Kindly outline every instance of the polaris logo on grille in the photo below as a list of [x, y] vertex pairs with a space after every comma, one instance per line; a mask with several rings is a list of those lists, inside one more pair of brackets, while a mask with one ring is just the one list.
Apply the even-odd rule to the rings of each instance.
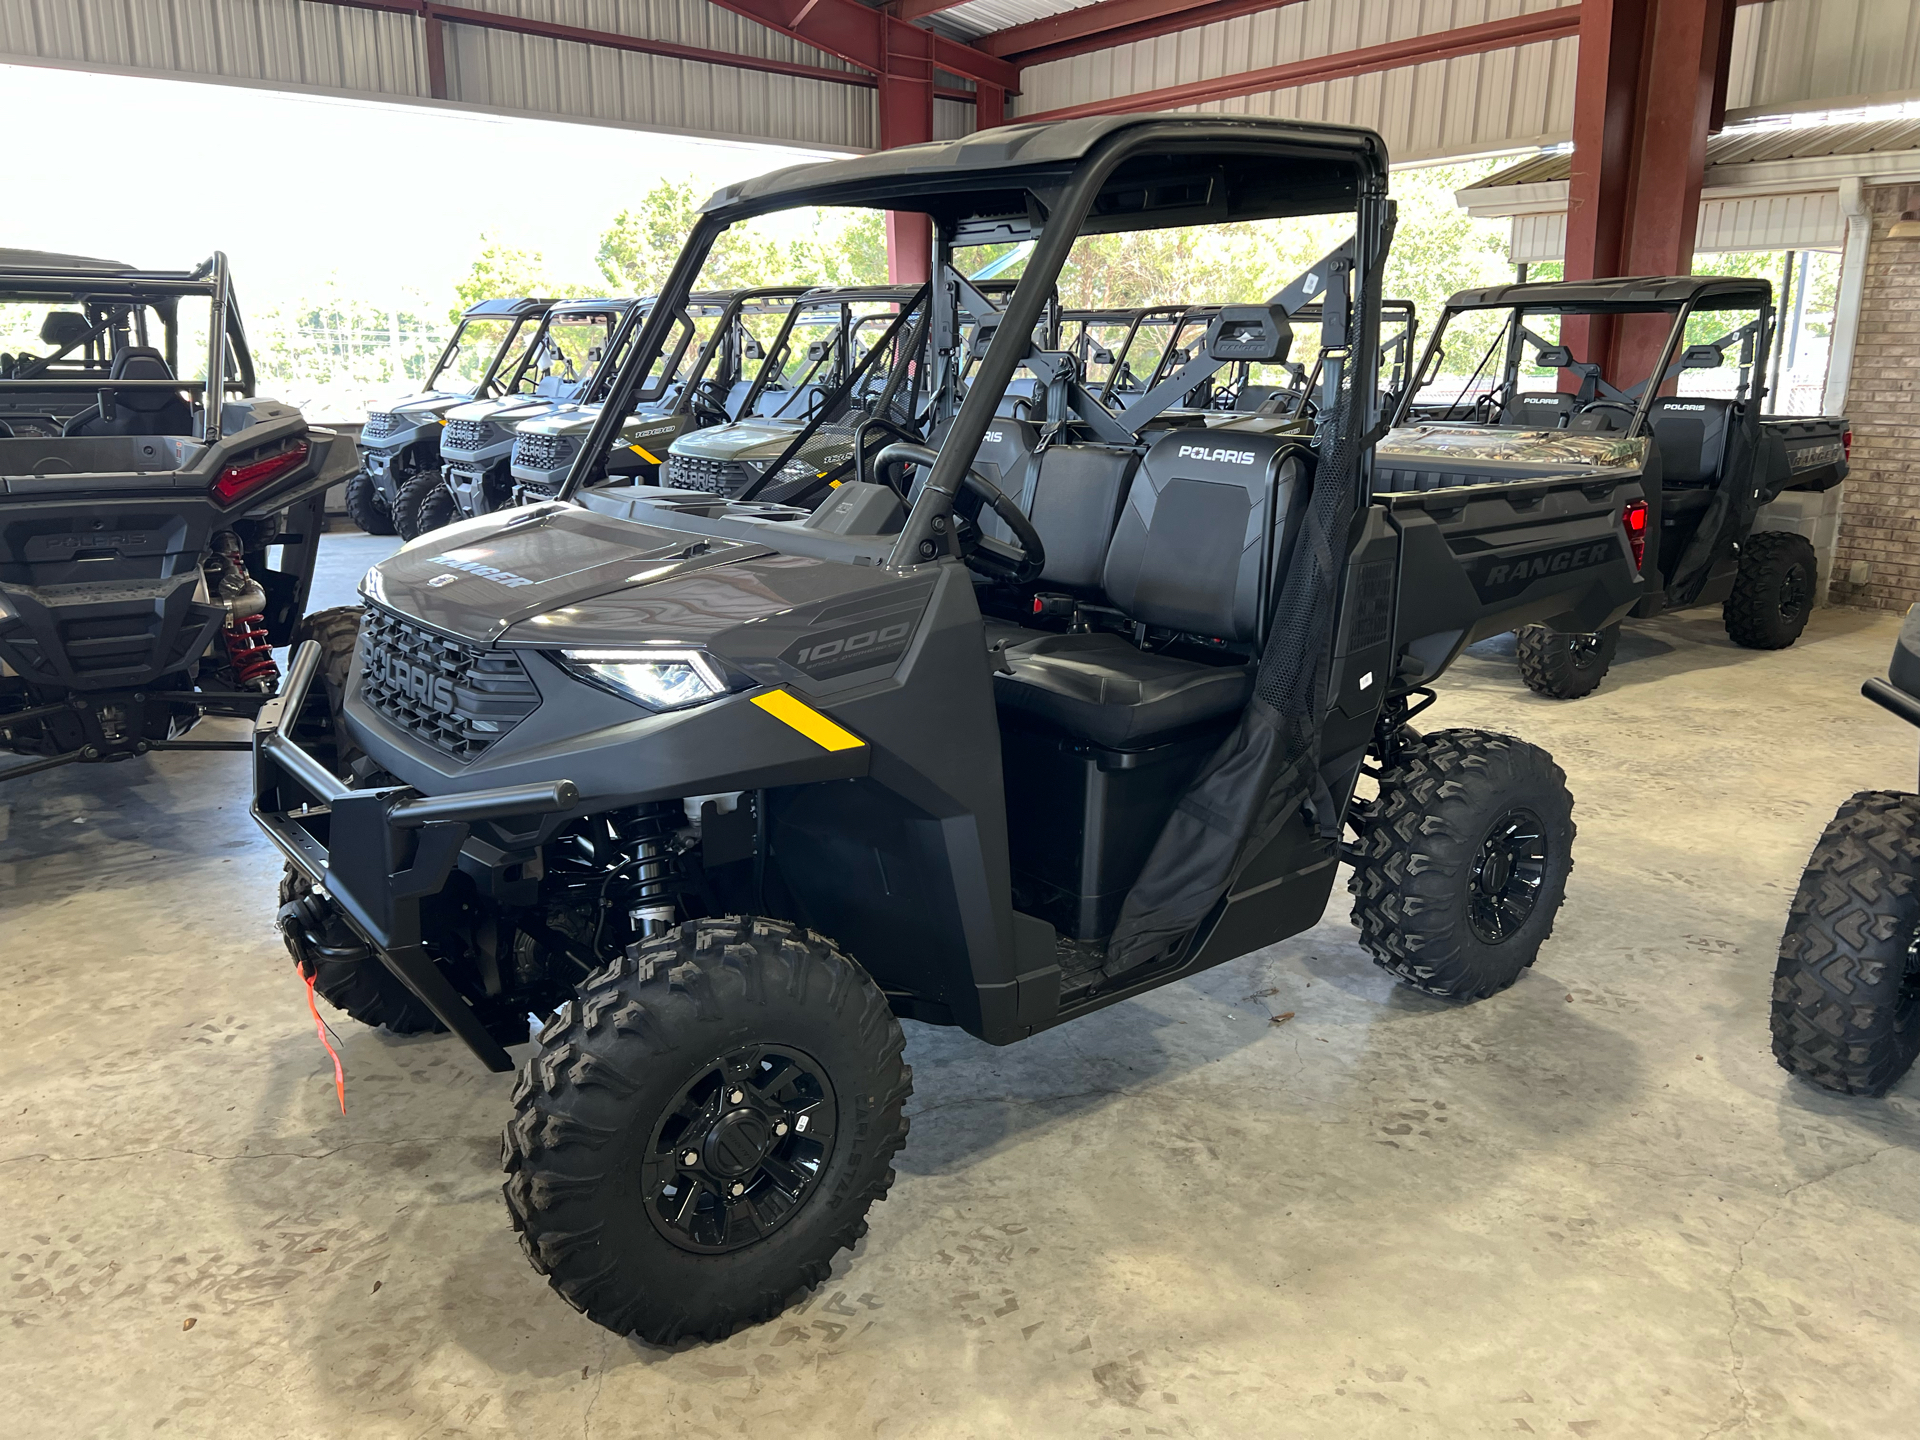
[[1256, 452], [1231, 450], [1204, 446], [1182, 445], [1178, 451], [1178, 457], [1247, 465], [1255, 464], [1258, 458]]
[[416, 665], [385, 651], [376, 651], [367, 657], [366, 674], [372, 682], [397, 692], [432, 710], [445, 713], [454, 709], [454, 689], [451, 680], [423, 666]]
[[460, 552], [450, 552], [444, 555], [428, 558], [428, 563], [441, 565], [483, 578], [507, 588], [516, 588], [538, 584], [537, 580], [522, 576], [467, 558], [460, 558]]

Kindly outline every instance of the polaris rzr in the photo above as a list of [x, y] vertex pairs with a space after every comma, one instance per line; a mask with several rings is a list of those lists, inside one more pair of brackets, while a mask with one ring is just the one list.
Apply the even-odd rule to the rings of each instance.
[[[531, 1013], [547, 1018], [515, 1088], [505, 1147], [507, 1205], [530, 1258], [568, 1301], [610, 1329], [661, 1344], [772, 1316], [863, 1234], [906, 1133], [902, 1016], [1006, 1044], [1287, 938], [1316, 923], [1346, 859], [1362, 943], [1408, 985], [1461, 1001], [1492, 995], [1520, 977], [1550, 932], [1571, 865], [1571, 799], [1549, 755], [1515, 738], [1474, 730], [1414, 731], [1432, 679], [1472, 640], [1510, 628], [1515, 611], [1598, 630], [1642, 593], [1622, 517], [1643, 501], [1638, 475], [1553, 464], [1461, 474], [1450, 491], [1372, 493], [1380, 287], [1392, 222], [1384, 145], [1367, 130], [1241, 116], [1172, 114], [1033, 125], [783, 171], [724, 189], [704, 208], [557, 499], [427, 535], [368, 573], [357, 649], [303, 646], [286, 696], [256, 727], [256, 817], [289, 860], [279, 917], [290, 948], [320, 990], [367, 1024], [452, 1030], [489, 1068], [508, 1070]], [[604, 459], [718, 236], [757, 215], [818, 204], [931, 215], [933, 283], [894, 297], [891, 321], [924, 331], [926, 443], [893, 440], [814, 508], [605, 480]], [[1044, 349], [1043, 309], [1080, 234], [1350, 215], [1354, 237], [1275, 297], [1218, 311], [1197, 354], [1122, 417], [1100, 404], [1067, 352]], [[1226, 367], [1286, 361], [1295, 311], [1318, 300], [1321, 372], [1312, 427], [1232, 412], [1166, 412]], [[1004, 312], [964, 279], [977, 246], [1032, 242]], [[994, 416], [1019, 366], [1041, 379], [1033, 423]], [[316, 677], [345, 668], [337, 727], [318, 739], [335, 696]], [[1611, 557], [1593, 565], [1535, 564], [1571, 548]]]
[[440, 473], [440, 436], [447, 412], [458, 405], [496, 395], [503, 377], [511, 374], [552, 301], [525, 298], [485, 300], [469, 307], [429, 375], [422, 392], [368, 414], [360, 433], [361, 469], [346, 485], [346, 512], [354, 524], [371, 535], [397, 534], [395, 515], [401, 493], [416, 477]]
[[[637, 393], [637, 410], [624, 421], [608, 461], [609, 477], [656, 482], [673, 441], [686, 433], [739, 420], [759, 370], [803, 287], [773, 287], [690, 296], [683, 312], [695, 348], [692, 362], [678, 370], [663, 365]], [[510, 467], [517, 504], [554, 498], [582, 441], [592, 428], [614, 371], [603, 366], [586, 396], [517, 426]], [[667, 360], [689, 348], [676, 341], [668, 345]]]
[[[1864, 790], [1844, 801], [1816, 845], [1800, 880], [1782, 937], [1771, 1002], [1772, 1050], [1782, 1067], [1820, 1087], [1847, 1094], [1878, 1097], [1903, 1078], [1920, 1052], [1920, 793]], [[1907, 614], [1885, 680], [1869, 678], [1861, 693], [1903, 720], [1920, 727], [1920, 605]]]
[[255, 395], [254, 367], [222, 254], [189, 271], [148, 271], [83, 257], [0, 249], [0, 324], [14, 331], [0, 360], [0, 749], [34, 758], [0, 773], [11, 779], [73, 762], [122, 760], [157, 749], [245, 748], [244, 743], [182, 739], [204, 714], [252, 716], [276, 687], [280, 673], [271, 651], [298, 638], [323, 520], [324, 491], [354, 469], [351, 439], [307, 424], [295, 408]]
[[[1781, 649], [1796, 641], [1817, 601], [1817, 556], [1805, 536], [1765, 528], [1763, 508], [1785, 489], [1828, 490], [1846, 477], [1851, 431], [1844, 418], [1762, 416], [1764, 382], [1775, 321], [1770, 283], [1752, 278], [1685, 276], [1508, 285], [1456, 294], [1445, 307], [1422, 359], [1418, 380], [1396, 408], [1397, 436], [1381, 446], [1401, 484], [1421, 487], [1435, 471], [1422, 427], [1431, 421], [1446, 427], [1446, 451], [1479, 466], [1577, 450], [1612, 468], [1631, 467], [1644, 475], [1649, 507], [1635, 521], [1635, 547], [1650, 584], [1634, 615], [1645, 618], [1676, 609], [1720, 603], [1728, 638], [1748, 648]], [[1515, 631], [1520, 672], [1530, 689], [1553, 698], [1580, 698], [1597, 689], [1613, 660], [1619, 631], [1568, 633], [1537, 622]], [[1657, 361], [1623, 389], [1575, 353], [1600, 350], [1611, 329], [1636, 325], [1655, 332]], [[1479, 362], [1464, 381], [1445, 367], [1450, 345]], [[1462, 427], [1480, 427], [1483, 436], [1462, 436]]]
[[512, 454], [517, 426], [586, 395], [616, 349], [631, 335], [630, 319], [637, 302], [624, 299], [557, 301], [545, 313], [533, 337], [492, 398], [461, 404], [446, 412], [440, 440], [441, 469], [418, 475], [402, 490], [393, 515], [400, 534], [407, 540], [461, 518], [468, 518], [513, 506]]

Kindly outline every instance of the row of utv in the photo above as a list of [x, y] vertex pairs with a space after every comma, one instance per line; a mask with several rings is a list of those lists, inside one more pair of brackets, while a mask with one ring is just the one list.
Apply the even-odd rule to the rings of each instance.
[[[359, 445], [261, 397], [224, 260], [174, 274], [70, 257], [0, 253], [0, 303], [46, 309], [37, 347], [0, 357], [0, 742], [25, 758], [10, 775], [184, 747], [250, 750], [252, 814], [287, 861], [277, 920], [302, 974], [350, 1017], [403, 1034], [447, 1030], [493, 1071], [518, 1070], [504, 1147], [506, 1205], [529, 1258], [568, 1302], [613, 1330], [662, 1344], [773, 1316], [861, 1236], [907, 1133], [903, 1017], [1008, 1044], [1297, 934], [1318, 922], [1343, 864], [1362, 945], [1404, 984], [1463, 1003], [1511, 986], [1548, 938], [1572, 868], [1573, 801], [1550, 755], [1512, 735], [1416, 724], [1464, 647], [1513, 630], [1528, 683], [1557, 696], [1593, 690], [1625, 618], [1718, 603], [1740, 644], [1790, 645], [1817, 592], [1812, 548], [1766, 518], [1789, 488], [1828, 488], [1846, 475], [1845, 422], [1764, 413], [1775, 313], [1765, 282], [1694, 276], [1506, 286], [1454, 296], [1415, 359], [1415, 315], [1380, 292], [1394, 221], [1382, 142], [1360, 129], [1184, 114], [1037, 125], [773, 173], [717, 193], [657, 296], [637, 301], [491, 301], [469, 312], [423, 394], [368, 417]], [[1850, 800], [1815, 853], [1783, 942], [1772, 1012], [1776, 1055], [1830, 1089], [1879, 1094], [1920, 1051], [1920, 800], [1889, 792]], [[1335, 216], [1351, 236], [1265, 300], [1091, 312], [1060, 309], [1055, 286], [1081, 235]], [[818, 205], [921, 213], [933, 228], [928, 282], [854, 289], [696, 290], [703, 261], [729, 225]], [[364, 577], [361, 606], [304, 614], [327, 489], [343, 482], [357, 523], [407, 540]], [[1880, 701], [1920, 723], [1920, 631], [1911, 626]], [[248, 717], [251, 740], [192, 738], [203, 716]], [[1575, 354], [1644, 354], [1643, 374], [1613, 374]]]

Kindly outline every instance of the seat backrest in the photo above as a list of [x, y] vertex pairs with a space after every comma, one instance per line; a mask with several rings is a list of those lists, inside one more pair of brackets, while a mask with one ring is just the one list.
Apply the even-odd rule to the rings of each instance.
[[1295, 441], [1288, 438], [1183, 430], [1164, 434], [1150, 447], [1133, 478], [1106, 557], [1102, 582], [1109, 600], [1136, 622], [1235, 642], [1259, 643], [1275, 580], [1276, 557], [1284, 553], [1285, 530], [1306, 478]]
[[[192, 408], [182, 392], [163, 390], [122, 391], [113, 396], [115, 415], [111, 421], [102, 420], [97, 411], [74, 432], [79, 434], [137, 436], [177, 435], [184, 436], [192, 434]], [[172, 381], [176, 378], [159, 351], [149, 347], [126, 347], [115, 355], [110, 374], [111, 379]]]
[[775, 390], [770, 388], [762, 393], [754, 408], [755, 416], [797, 420], [806, 419], [826, 393], [825, 387], [810, 383], [795, 390]]
[[735, 382], [728, 390], [725, 401], [726, 411], [729, 417], [736, 419], [741, 418], [741, 407], [745, 402], [752, 387], [752, 381], [741, 380]]
[[1041, 451], [1029, 468], [1030, 479], [1021, 503], [1045, 547], [1046, 558], [1040, 581], [1085, 591], [1101, 587], [1110, 543], [1122, 505], [1140, 459], [1135, 449], [1087, 443], [1056, 443]]
[[1520, 425], [1538, 429], [1558, 429], [1564, 417], [1571, 413], [1575, 397], [1568, 393], [1548, 392], [1544, 393], [1518, 393], [1510, 396], [1502, 408], [1501, 423], [1509, 425]]
[[1032, 376], [1017, 376], [1011, 380], [996, 405], [995, 412], [997, 417], [1008, 418], [1025, 414], [1031, 407], [1038, 393], [1039, 382]]
[[1735, 402], [1724, 398], [1663, 397], [1655, 401], [1650, 414], [1652, 434], [1661, 451], [1663, 484], [1667, 486], [1697, 486], [1717, 482], [1724, 464]]

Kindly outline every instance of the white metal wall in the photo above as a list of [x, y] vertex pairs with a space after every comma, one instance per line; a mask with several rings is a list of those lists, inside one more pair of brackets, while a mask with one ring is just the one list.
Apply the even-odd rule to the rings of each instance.
[[[150, 74], [168, 78], [220, 80], [379, 99], [428, 99], [419, 23], [410, 16], [292, 0], [0, 0], [0, 58]], [[841, 148], [869, 148], [876, 143], [872, 89], [620, 51], [448, 23], [444, 28], [449, 101], [492, 109], [690, 133]], [[832, 69], [852, 67], [702, 0], [462, 0], [468, 7]]]
[[[1571, 131], [1577, 41], [1571, 38], [1220, 101], [1188, 108], [1358, 124], [1379, 130], [1396, 162], [1518, 148], [1565, 139]], [[1023, 73], [1022, 114], [1221, 76], [1557, 8], [1573, 0], [1309, 0], [1293, 5], [1031, 68]]]
[[[1695, 246], [1697, 252], [1804, 250], [1841, 250], [1846, 234], [1846, 222], [1836, 191], [1809, 193], [1736, 197], [1702, 200], [1699, 212], [1699, 228]], [[1508, 257], [1516, 264], [1562, 260], [1565, 252], [1566, 214], [1564, 210], [1512, 216]]]

